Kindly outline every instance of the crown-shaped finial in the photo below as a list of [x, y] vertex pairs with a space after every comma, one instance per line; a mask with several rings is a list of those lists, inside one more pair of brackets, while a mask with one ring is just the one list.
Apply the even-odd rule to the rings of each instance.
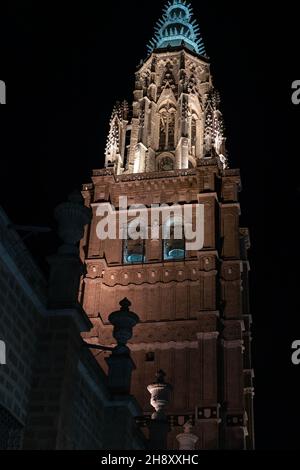
[[150, 54], [153, 50], [171, 47], [176, 47], [182, 45], [202, 56], [206, 56], [206, 54], [203, 42], [197, 22], [193, 17], [193, 13], [191, 5], [184, 0], [172, 0], [167, 3], [163, 11], [162, 18], [157, 23], [155, 29], [155, 35], [148, 45], [148, 51]]

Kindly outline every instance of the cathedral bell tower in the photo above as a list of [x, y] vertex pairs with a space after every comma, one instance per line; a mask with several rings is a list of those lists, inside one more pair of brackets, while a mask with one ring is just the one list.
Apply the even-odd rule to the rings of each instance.
[[[239, 170], [229, 168], [220, 98], [213, 84], [209, 63], [197, 23], [193, 16], [191, 5], [183, 0], [172, 0], [166, 6], [148, 48], [148, 57], [139, 67], [136, 73], [132, 105], [119, 101], [113, 109], [105, 153], [105, 168], [93, 172], [92, 183], [82, 186], [86, 205], [93, 209], [93, 219], [82, 242], [81, 251], [86, 268], [80, 294], [82, 304], [94, 326], [86, 338], [89, 343], [111, 345], [111, 326], [108, 320], [110, 312], [118, 309], [119, 300], [127, 296], [141, 320], [129, 345], [137, 369], [133, 372], [132, 392], [141, 404], [146, 415], [152, 412], [147, 387], [159, 369], [163, 369], [173, 388], [168, 411], [170, 426], [168, 449], [178, 449], [177, 437], [185, 423], [192, 425], [198, 449], [252, 449], [254, 445], [253, 420], [253, 373], [251, 363], [251, 317], [249, 312], [247, 251], [250, 245], [248, 230], [239, 226], [240, 207], [238, 198], [241, 187]], [[143, 205], [150, 214], [152, 206], [195, 207], [200, 204], [204, 208], [203, 233], [204, 240], [201, 249], [188, 249], [184, 239], [175, 235], [176, 225], [183, 223], [174, 217], [165, 222], [170, 228], [168, 238], [163, 236], [164, 224], [160, 218], [157, 222], [157, 237], [130, 237], [130, 227], [134, 222], [130, 207]], [[116, 220], [120, 229], [115, 239], [102, 239], [98, 236], [97, 227], [101, 218], [97, 208], [104, 203], [111, 203], [116, 211]], [[105, 352], [97, 356], [102, 366], [106, 367]], [[152, 233], [147, 222], [140, 232]], [[125, 196], [126, 208], [120, 202]], [[122, 225], [126, 213], [126, 226]]]
[[155, 29], [156, 34], [148, 46], [149, 54], [148, 58], [140, 67], [136, 75], [134, 99], [131, 111], [127, 102], [119, 103], [115, 106], [111, 118], [109, 135], [106, 150], [106, 166], [114, 169], [116, 174], [129, 174], [190, 169], [197, 167], [199, 161], [214, 154], [225, 169], [226, 162], [225, 142], [223, 120], [219, 107], [220, 103], [219, 95], [213, 86], [209, 64], [196, 20], [192, 20], [192, 11], [190, 6], [184, 2], [172, 2], [167, 5]]

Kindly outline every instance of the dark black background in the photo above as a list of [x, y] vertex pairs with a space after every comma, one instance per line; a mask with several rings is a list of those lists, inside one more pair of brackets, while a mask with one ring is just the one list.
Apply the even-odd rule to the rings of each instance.
[[[208, 2], [193, 0], [193, 5], [211, 62], [215, 85], [220, 90], [227, 131], [230, 166], [241, 168], [243, 184], [241, 197], [242, 223], [251, 229], [251, 305], [253, 316], [253, 348], [256, 394], [255, 400], [257, 449], [298, 449], [300, 434], [300, 368], [291, 364], [291, 343], [300, 337], [299, 273], [300, 265], [298, 223], [300, 198], [299, 161], [300, 108], [291, 103], [291, 82], [300, 78], [299, 13], [296, 2], [265, 5], [261, 2]], [[154, 24], [161, 14], [164, 1], [82, 1], [75, 3], [34, 2], [10, 2], [6, 12], [2, 12], [0, 35], [1, 44], [0, 77], [7, 85], [7, 105], [0, 108], [0, 171], [1, 177], [0, 202], [14, 223], [53, 226], [52, 212], [56, 204], [64, 200], [70, 191], [89, 181], [92, 169], [102, 167], [109, 118], [114, 101], [125, 98], [131, 101], [136, 67], [146, 56], [146, 44], [153, 34]], [[57, 241], [53, 235], [44, 235], [27, 242], [42, 268], [46, 268], [45, 257], [55, 249]]]

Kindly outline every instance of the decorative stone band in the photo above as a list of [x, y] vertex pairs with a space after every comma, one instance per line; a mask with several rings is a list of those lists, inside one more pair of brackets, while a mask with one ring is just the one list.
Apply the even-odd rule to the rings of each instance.
[[[155, 172], [130, 174], [116, 175], [113, 169], [103, 169], [93, 170], [93, 177], [113, 177], [116, 182], [141, 181], [141, 180], [174, 178], [175, 177], [184, 176], [195, 175], [199, 172], [202, 167], [216, 167], [219, 163], [218, 159], [214, 158], [204, 158], [198, 161], [198, 168], [190, 169], [184, 169], [168, 171], [160, 172]], [[91, 187], [87, 184], [83, 184], [83, 191], [91, 190]]]
[[225, 340], [221, 340], [221, 343], [223, 347], [228, 349], [241, 348], [242, 350], [243, 353], [245, 349], [244, 346], [244, 341], [242, 340], [233, 340], [229, 341]]
[[217, 339], [220, 333], [216, 332], [209, 332], [207, 333], [197, 333], [197, 337], [198, 341], [177, 341], [161, 342], [141, 343], [129, 344], [130, 351], [139, 351], [143, 350], [144, 351], [163, 350], [174, 349], [178, 350], [187, 349], [198, 349], [199, 345], [198, 340], [208, 340]]
[[[131, 351], [139, 351], [152, 352], [155, 350], [165, 350], [174, 349], [178, 350], [189, 349], [198, 349], [199, 345], [197, 341], [171, 341], [167, 342], [154, 342], [144, 343], [146, 342], [132, 344], [128, 342], [128, 346]], [[115, 346], [115, 343], [105, 345], [112, 348]], [[95, 341], [95, 345], [99, 343]]]
[[246, 387], [248, 388], [244, 388], [244, 395], [249, 395], [253, 397], [255, 396], [254, 387]]
[[[193, 169], [175, 170], [167, 172], [144, 173], [136, 175], [130, 174], [116, 175], [114, 169], [105, 168], [107, 169], [97, 169], [93, 170], [93, 177], [101, 176], [99, 177], [112, 176], [117, 182], [122, 181], [133, 181], [146, 179], [161, 178], [180, 176], [194, 175], [197, 174], [197, 169]], [[218, 166], [218, 160], [216, 159], [206, 158], [199, 161], [198, 165], [199, 167], [212, 166]], [[225, 169], [224, 172], [224, 176], [240, 176], [240, 170], [230, 169]], [[94, 186], [89, 183], [83, 185], [83, 191], [92, 190]]]
[[219, 335], [219, 332], [215, 332], [217, 331], [213, 332], [205, 332], [197, 333], [197, 338], [199, 341], [202, 340], [214, 340], [218, 339]]
[[198, 349], [199, 346], [197, 341], [175, 341], [171, 341], [169, 342], [162, 342], [142, 343], [128, 344], [129, 347], [131, 351], [148, 351], [150, 352], [154, 350], [167, 350], [174, 349], [178, 350], [189, 349]]
[[240, 176], [240, 170], [238, 169], [226, 169], [225, 172], [224, 171], [226, 177], [235, 176], [241, 177]]
[[[190, 414], [180, 415], [172, 414], [168, 414], [167, 417], [168, 422], [171, 428], [171, 429], [179, 427], [181, 427], [188, 421], [190, 421], [192, 425], [195, 425], [196, 419], [195, 413], [191, 412]], [[137, 416], [135, 420], [138, 426], [141, 427], [145, 428], [148, 424], [151, 415], [148, 411], [142, 416]]]
[[103, 279], [98, 277], [99, 278], [95, 278], [85, 277], [83, 280], [84, 283], [87, 284], [97, 284], [95, 285], [103, 284]]
[[116, 285], [120, 285], [139, 284], [152, 285], [160, 282], [164, 284], [174, 281], [182, 282], [186, 281], [199, 282], [199, 280], [205, 281], [217, 275], [217, 271], [214, 269], [217, 257], [214, 252], [210, 252], [205, 256], [199, 256], [197, 260], [192, 259], [184, 264], [181, 260], [166, 268], [162, 263], [146, 263], [137, 270], [136, 265], [129, 266], [108, 266], [104, 259], [85, 260], [87, 273], [84, 282], [89, 283], [103, 284], [105, 286], [112, 287]]

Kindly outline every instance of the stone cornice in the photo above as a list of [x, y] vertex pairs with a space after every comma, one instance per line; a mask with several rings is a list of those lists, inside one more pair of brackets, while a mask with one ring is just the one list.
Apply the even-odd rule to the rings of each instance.
[[[115, 171], [111, 168], [97, 169], [93, 170], [93, 177], [113, 177], [116, 183], [117, 182], [140, 181], [145, 180], [160, 179], [164, 179], [177, 177], [194, 176], [198, 175], [202, 169], [207, 168], [211, 168], [212, 172], [220, 173], [217, 159], [205, 158], [199, 160], [197, 168], [189, 169], [176, 170], [161, 172], [135, 173], [116, 175]], [[87, 183], [83, 186], [87, 187]]]
[[[187, 340], [185, 341], [163, 341], [132, 343], [128, 343], [128, 346], [131, 351], [143, 351], [150, 352], [154, 350], [168, 350], [173, 349], [177, 350], [190, 349], [198, 349], [199, 346], [198, 341], [191, 341]], [[106, 346], [111, 347], [115, 347], [115, 342], [110, 344], [106, 344]]]
[[243, 340], [238, 340], [240, 339], [234, 340], [226, 340], [222, 339], [221, 342], [222, 346], [227, 349], [231, 349], [240, 348], [244, 349], [244, 344]]
[[139, 343], [129, 344], [130, 351], [142, 351], [165, 350], [176, 349], [174, 350], [193, 349], [198, 349], [199, 346], [197, 341], [170, 341], [166, 342], [148, 342], [150, 343], [143, 342]]
[[[206, 251], [202, 251], [198, 253], [198, 259], [187, 259], [183, 261], [173, 261], [169, 263], [155, 262], [144, 263], [141, 268], [141, 265], [115, 265], [109, 266], [105, 258], [86, 258], [84, 261], [86, 265], [98, 265], [103, 266], [104, 269], [117, 269], [115, 268], [124, 269], [131, 269], [135, 270], [138, 266], [140, 269], [147, 268], [156, 268], [158, 267], [167, 269], [173, 267], [179, 268], [190, 267], [200, 268], [199, 261], [205, 260], [207, 258], [214, 257], [219, 261], [219, 253], [215, 250], [208, 250]], [[229, 263], [239, 263], [239, 261], [233, 260], [232, 262], [230, 259]]]
[[219, 332], [215, 331], [216, 332], [200, 332], [196, 334], [197, 338], [199, 341], [204, 340], [204, 341], [211, 340], [217, 340], [219, 336]]
[[224, 173], [224, 177], [240, 177], [240, 170], [238, 169], [225, 169]]
[[[149, 286], [153, 285], [166, 284], [173, 282], [183, 283], [186, 282], [199, 282], [200, 279], [216, 277], [218, 272], [214, 268], [208, 271], [200, 270], [199, 262], [197, 264], [185, 265], [187, 264], [182, 264], [166, 266], [161, 264], [153, 265], [133, 266], [113, 266], [102, 270], [100, 265], [98, 270], [96, 266], [96, 273], [90, 272], [89, 265], [87, 269], [88, 274], [84, 281], [85, 282], [101, 283], [106, 286], [111, 287], [118, 285], [135, 285], [148, 284]], [[97, 263], [93, 263], [92, 262], [91, 267]]]
[[209, 58], [207, 57], [201, 56], [195, 52], [194, 52], [188, 48], [183, 44], [182, 45], [163, 48], [155, 49], [151, 54], [147, 56], [147, 58], [138, 65], [136, 73], [140, 73], [142, 69], [150, 66], [152, 62], [153, 58], [155, 58], [158, 60], [163, 57], [168, 57], [177, 56], [184, 52], [187, 57], [197, 62], [202, 65], [202, 64], [210, 66]]
[[203, 192], [205, 193], [200, 193], [197, 195], [198, 201], [199, 202], [201, 202], [201, 199], [209, 199], [207, 198], [215, 199], [218, 203], [218, 194], [215, 192], [208, 192], [210, 193]]

